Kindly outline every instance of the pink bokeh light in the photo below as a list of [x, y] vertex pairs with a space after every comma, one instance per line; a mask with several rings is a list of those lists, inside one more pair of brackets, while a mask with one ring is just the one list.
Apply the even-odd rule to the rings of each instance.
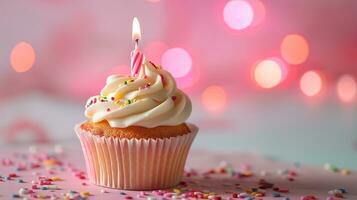
[[337, 86], [337, 93], [340, 100], [345, 103], [350, 103], [354, 101], [356, 97], [357, 89], [356, 82], [353, 76], [347, 74], [342, 76], [338, 79]]
[[189, 73], [191, 69], [192, 65], [192, 59], [190, 55], [185, 49], [179, 48], [172, 48], [167, 50], [166, 50], [161, 59], [162, 66], [168, 71], [176, 78], [179, 78], [183, 77]]
[[242, 0], [230, 0], [232, 1], [228, 1], [224, 8], [223, 13], [223, 17], [226, 24], [231, 28], [235, 30], [241, 30], [246, 28], [252, 24], [254, 15], [253, 9], [251, 5], [246, 1]]

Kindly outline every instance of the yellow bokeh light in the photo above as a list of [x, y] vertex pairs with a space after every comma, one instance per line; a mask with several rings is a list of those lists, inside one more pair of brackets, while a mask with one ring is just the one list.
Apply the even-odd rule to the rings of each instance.
[[305, 73], [304, 74], [300, 80], [300, 88], [303, 93], [307, 96], [311, 97], [317, 95], [322, 89], [322, 84], [323, 84], [321, 76], [315, 71], [309, 71]]
[[282, 71], [281, 67], [276, 61], [267, 59], [269, 60], [264, 60], [258, 63], [255, 68], [254, 73], [254, 78], [256, 82], [260, 87], [270, 89], [268, 88], [272, 88], [276, 86], [281, 82], [282, 78]]

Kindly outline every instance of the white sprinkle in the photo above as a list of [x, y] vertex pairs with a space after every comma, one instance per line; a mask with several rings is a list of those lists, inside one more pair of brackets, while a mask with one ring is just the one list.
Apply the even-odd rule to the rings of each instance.
[[29, 153], [33, 154], [37, 153], [37, 147], [33, 145], [31, 145], [28, 150], [29, 150]]
[[63, 152], [63, 147], [60, 145], [55, 145], [54, 148], [54, 152], [57, 154], [62, 154]]
[[24, 195], [28, 194], [28, 189], [26, 188], [20, 188], [20, 190], [18, 192], [20, 196], [24, 196]]

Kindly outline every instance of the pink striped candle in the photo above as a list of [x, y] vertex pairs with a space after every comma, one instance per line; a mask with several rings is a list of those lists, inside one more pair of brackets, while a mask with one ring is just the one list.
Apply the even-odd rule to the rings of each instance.
[[[135, 49], [135, 50], [131, 52], [131, 76], [134, 76], [140, 73], [140, 71], [142, 64], [144, 60], [144, 56], [142, 52], [141, 52], [137, 49]], [[143, 70], [143, 74], [145, 74], [145, 70], [144, 72]], [[144, 68], [142, 69], [144, 70]]]
[[[139, 75], [143, 63], [145, 59], [144, 55], [143, 54], [138, 48], [138, 43], [141, 38], [141, 31], [139, 22], [137, 18], [135, 16], [133, 20], [132, 31], [132, 39], [135, 43], [135, 47], [134, 51], [131, 52], [131, 76]], [[145, 75], [145, 68], [143, 68], [142, 75], [146, 76]]]

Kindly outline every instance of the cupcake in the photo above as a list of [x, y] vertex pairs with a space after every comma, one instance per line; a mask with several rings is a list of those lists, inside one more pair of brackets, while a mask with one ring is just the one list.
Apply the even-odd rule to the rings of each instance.
[[88, 120], [75, 126], [75, 131], [81, 143], [85, 159], [88, 176], [91, 182], [97, 185], [112, 188], [132, 190], [144, 190], [169, 188], [178, 184], [182, 176], [187, 156], [191, 145], [198, 130], [196, 126], [186, 123], [192, 108], [191, 102], [187, 95], [177, 89], [175, 81], [171, 74], [150, 62], [146, 61], [142, 65], [142, 71], [146, 75], [132, 76], [113, 75], [108, 77], [106, 84], [98, 96], [90, 97], [86, 104], [85, 115]]

